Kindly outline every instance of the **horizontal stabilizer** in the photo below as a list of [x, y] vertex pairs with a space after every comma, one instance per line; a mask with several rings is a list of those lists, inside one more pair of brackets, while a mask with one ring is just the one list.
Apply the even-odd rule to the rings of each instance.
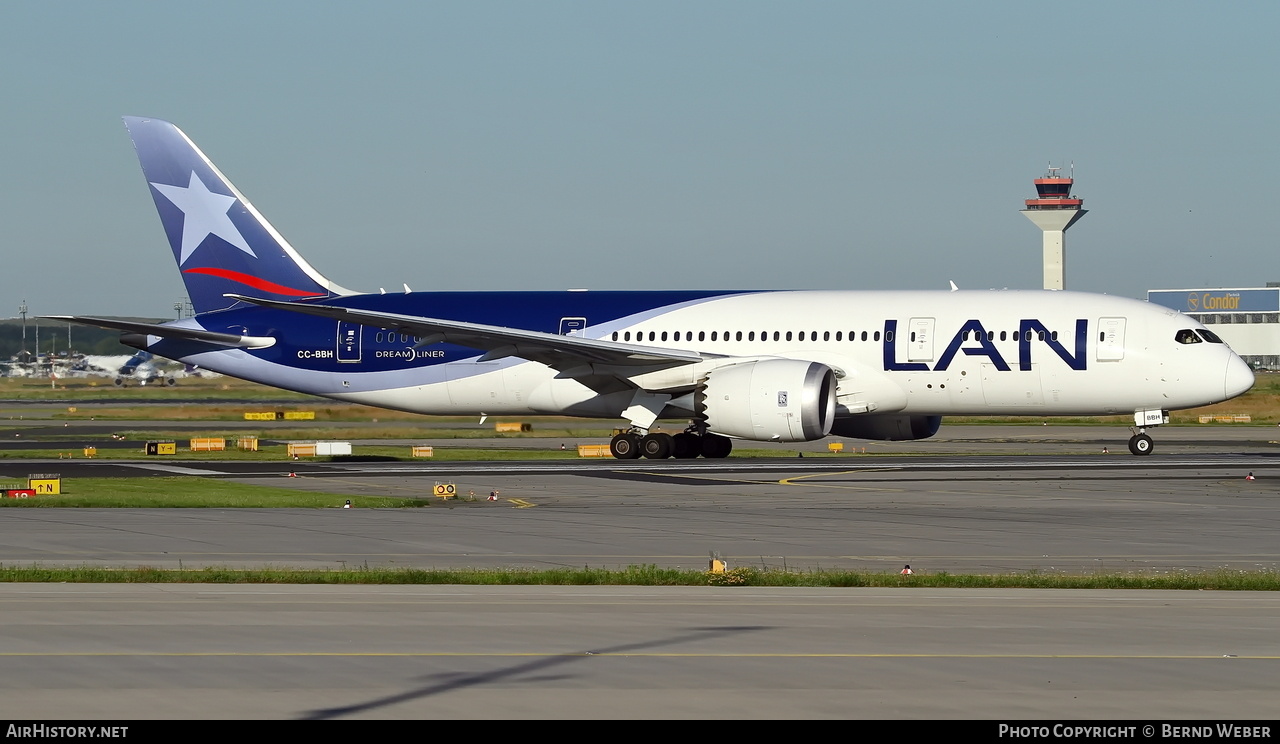
[[102, 318], [71, 316], [42, 316], [42, 318], [132, 333], [168, 338], [174, 338], [198, 341], [230, 347], [254, 349], [267, 348], [275, 344], [275, 339], [270, 337], [256, 337], [222, 333], [163, 324], [153, 324]]

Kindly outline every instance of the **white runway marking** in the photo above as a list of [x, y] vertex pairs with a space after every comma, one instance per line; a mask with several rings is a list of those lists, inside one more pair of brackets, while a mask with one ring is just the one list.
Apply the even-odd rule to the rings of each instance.
[[132, 463], [112, 463], [126, 467], [170, 473], [178, 475], [193, 475], [210, 476], [227, 475], [226, 471], [220, 471], [185, 467], [169, 465], [160, 465]]

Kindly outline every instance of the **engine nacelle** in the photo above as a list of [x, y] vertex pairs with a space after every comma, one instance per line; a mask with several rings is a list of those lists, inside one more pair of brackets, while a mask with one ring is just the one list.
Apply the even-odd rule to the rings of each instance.
[[712, 371], [695, 395], [695, 412], [705, 419], [710, 431], [729, 436], [760, 441], [809, 441], [823, 438], [828, 434], [834, 421], [836, 384], [832, 369], [822, 364], [804, 360], [766, 359], [720, 368]]
[[942, 416], [874, 415], [861, 415], [838, 419], [833, 425], [830, 433], [837, 436], [849, 438], [884, 441], [898, 441], [924, 439], [933, 436], [939, 430]]

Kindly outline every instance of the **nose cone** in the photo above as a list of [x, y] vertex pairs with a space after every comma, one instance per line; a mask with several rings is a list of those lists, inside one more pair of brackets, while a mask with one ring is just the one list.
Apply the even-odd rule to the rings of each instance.
[[1255, 380], [1254, 373], [1247, 363], [1237, 355], [1232, 354], [1227, 363], [1225, 374], [1225, 395], [1227, 399], [1241, 395], [1252, 387]]

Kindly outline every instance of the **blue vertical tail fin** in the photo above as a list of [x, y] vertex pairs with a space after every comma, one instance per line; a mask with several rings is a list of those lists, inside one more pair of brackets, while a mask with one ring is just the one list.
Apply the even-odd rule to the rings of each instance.
[[200, 313], [231, 307], [236, 301], [223, 296], [229, 292], [283, 300], [296, 300], [354, 294], [325, 278], [301, 257], [179, 128], [167, 121], [137, 117], [124, 118], [194, 310]]

